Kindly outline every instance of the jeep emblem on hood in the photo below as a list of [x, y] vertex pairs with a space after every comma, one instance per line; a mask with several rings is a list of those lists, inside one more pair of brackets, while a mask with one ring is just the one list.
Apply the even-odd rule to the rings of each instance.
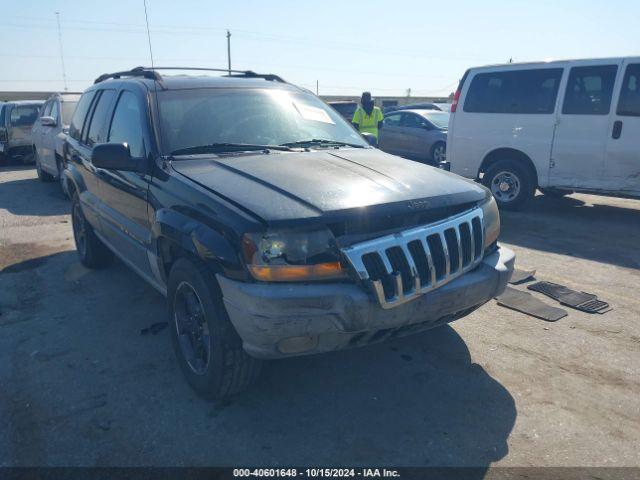
[[420, 210], [429, 208], [430, 204], [431, 203], [427, 200], [412, 200], [408, 202], [408, 207], [411, 209], [416, 210]]

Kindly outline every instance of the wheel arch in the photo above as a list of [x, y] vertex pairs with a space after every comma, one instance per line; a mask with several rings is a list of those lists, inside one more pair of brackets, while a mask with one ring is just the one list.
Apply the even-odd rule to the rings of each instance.
[[155, 260], [157, 269], [156, 273], [166, 284], [172, 264], [179, 258], [186, 257], [196, 258], [205, 264], [216, 273], [220, 273], [232, 278], [245, 278], [246, 274], [236, 250], [228, 239], [219, 232], [208, 226], [181, 213], [168, 209], [161, 209], [156, 212], [155, 221], [152, 227], [152, 251], [156, 258]]
[[539, 184], [539, 177], [535, 165], [530, 156], [520, 150], [507, 147], [494, 149], [487, 154], [482, 161], [477, 174], [477, 178], [480, 178], [480, 175], [485, 173], [494, 164], [501, 160], [513, 160], [519, 162], [526, 167], [532, 177], [536, 188]]

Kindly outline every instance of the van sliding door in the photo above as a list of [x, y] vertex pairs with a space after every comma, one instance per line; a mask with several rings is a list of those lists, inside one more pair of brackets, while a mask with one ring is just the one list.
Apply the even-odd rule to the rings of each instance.
[[610, 190], [618, 192], [636, 195], [640, 195], [640, 59], [626, 61], [621, 72], [622, 80], [616, 90], [618, 94], [614, 100], [613, 117], [607, 134], [608, 138], [605, 167], [605, 176]]
[[561, 109], [558, 116], [557, 125], [552, 151], [552, 159], [550, 167], [550, 186], [599, 190], [604, 188], [603, 182], [605, 165], [605, 153], [609, 132], [612, 99], [616, 75], [619, 67], [618, 63], [609, 61], [591, 62], [576, 62], [570, 68]]

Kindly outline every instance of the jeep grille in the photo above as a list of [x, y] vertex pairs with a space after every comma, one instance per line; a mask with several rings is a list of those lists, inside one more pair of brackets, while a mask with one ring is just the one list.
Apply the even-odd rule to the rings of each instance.
[[458, 216], [439, 222], [414, 228], [353, 245], [342, 249], [344, 254], [360, 279], [369, 287], [382, 308], [388, 309], [404, 303], [445, 284], [477, 266], [482, 259], [484, 249], [483, 214], [479, 207]]

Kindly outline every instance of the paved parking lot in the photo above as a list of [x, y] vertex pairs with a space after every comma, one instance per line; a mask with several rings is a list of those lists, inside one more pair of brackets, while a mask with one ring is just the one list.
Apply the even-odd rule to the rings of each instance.
[[41, 184], [32, 168], [8, 167], [0, 168], [0, 460], [0, 465], [303, 465], [392, 465], [640, 466], [640, 201], [577, 195], [558, 200], [537, 196], [528, 212], [503, 214], [503, 242], [517, 251], [519, 268], [536, 268], [538, 277], [597, 294], [615, 308], [603, 316], [572, 311], [557, 323], [548, 323], [490, 304], [455, 324], [389, 343], [332, 354], [269, 362], [256, 386], [240, 398], [224, 403], [211, 403], [198, 398], [185, 383], [174, 359], [167, 329], [156, 335], [140, 335], [142, 329], [167, 318], [163, 298], [119, 262], [104, 271], [88, 271], [79, 264], [73, 245], [68, 205], [55, 184]]

